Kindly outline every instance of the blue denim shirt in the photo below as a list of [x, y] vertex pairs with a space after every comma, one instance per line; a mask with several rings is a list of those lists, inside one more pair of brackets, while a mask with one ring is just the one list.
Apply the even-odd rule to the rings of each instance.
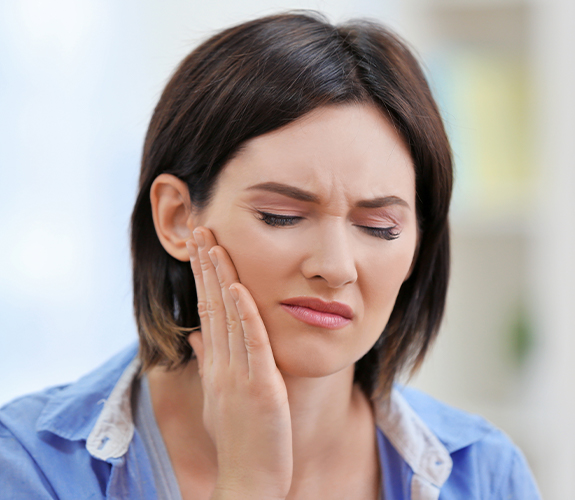
[[[153, 500], [156, 494], [150, 463], [141, 439], [134, 427], [130, 396], [132, 383], [138, 372], [137, 346], [131, 346], [91, 373], [72, 384], [48, 389], [16, 400], [0, 409], [0, 499], [50, 499], [73, 500], [92, 499]], [[541, 499], [523, 455], [504, 434], [481, 418], [451, 408], [414, 389], [395, 388], [390, 397], [376, 406], [377, 431], [384, 496], [386, 500], [519, 499], [524, 500]]]

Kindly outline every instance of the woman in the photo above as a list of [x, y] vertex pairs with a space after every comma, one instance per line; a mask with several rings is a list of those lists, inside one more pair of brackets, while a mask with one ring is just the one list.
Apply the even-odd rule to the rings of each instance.
[[417, 61], [398, 38], [377, 24], [362, 22], [335, 27], [313, 14], [286, 14], [259, 19], [225, 30], [201, 45], [182, 62], [165, 89], [153, 115], [145, 143], [138, 196], [131, 221], [135, 312], [140, 338], [138, 353], [133, 347], [74, 384], [48, 390], [13, 402], [0, 411], [0, 474], [4, 498], [126, 498], [241, 499], [312, 498], [373, 499], [540, 498], [520, 451], [501, 433], [482, 420], [447, 407], [418, 392], [393, 386], [400, 372], [418, 368], [437, 332], [444, 308], [449, 266], [448, 210], [452, 184], [451, 153], [438, 111]]

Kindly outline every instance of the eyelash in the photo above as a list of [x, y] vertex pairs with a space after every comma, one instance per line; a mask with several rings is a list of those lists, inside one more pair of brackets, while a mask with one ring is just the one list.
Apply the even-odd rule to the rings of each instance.
[[[303, 217], [293, 216], [287, 216], [258, 211], [258, 218], [267, 224], [274, 227], [291, 226], [297, 223]], [[400, 232], [393, 232], [398, 226], [394, 226], [386, 228], [377, 228], [366, 226], [362, 226], [358, 225], [358, 227], [366, 232], [366, 233], [379, 238], [389, 240], [395, 240], [400, 236]]]
[[295, 224], [299, 220], [303, 217], [291, 216], [286, 216], [268, 213], [266, 212], [258, 211], [259, 216], [258, 218], [267, 224], [271, 226], [277, 227], [284, 226], [290, 226]]

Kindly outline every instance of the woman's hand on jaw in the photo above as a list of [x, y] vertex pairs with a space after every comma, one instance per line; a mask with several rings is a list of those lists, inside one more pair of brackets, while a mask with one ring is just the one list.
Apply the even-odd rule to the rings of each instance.
[[212, 232], [204, 226], [194, 229], [194, 238], [187, 242], [191, 265], [196, 284], [201, 331], [190, 334], [189, 341], [197, 356], [204, 397], [203, 416], [204, 424], [216, 447], [218, 463], [217, 481], [213, 499], [239, 498], [285, 498], [290, 488], [293, 468], [291, 421], [285, 384], [273, 357], [268, 335], [256, 305], [250, 293], [239, 281], [235, 267], [225, 249], [218, 245]]

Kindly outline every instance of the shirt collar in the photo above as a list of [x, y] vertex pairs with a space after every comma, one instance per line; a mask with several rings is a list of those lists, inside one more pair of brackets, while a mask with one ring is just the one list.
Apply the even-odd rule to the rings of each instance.
[[450, 475], [452, 468], [452, 460], [448, 451], [440, 441], [411, 407], [395, 387], [388, 398], [375, 404], [375, 415], [377, 424], [402, 458], [409, 465], [413, 472], [412, 485], [412, 498], [438, 498], [440, 489]]
[[[37, 431], [49, 431], [67, 440], [86, 440], [87, 451], [96, 458], [107, 461], [123, 456], [127, 451], [133, 436], [134, 428], [131, 406], [131, 389], [133, 381], [140, 371], [140, 362], [137, 356], [137, 343], [119, 353], [96, 370], [70, 385], [63, 388], [50, 398], [37, 423]], [[453, 410], [429, 397], [411, 389], [394, 387], [388, 399], [377, 403], [375, 407], [377, 424], [402, 457], [414, 472], [414, 480], [440, 487], [449, 476], [452, 465], [450, 454], [480, 439], [488, 430], [487, 424], [482, 425], [483, 419]], [[418, 415], [424, 415], [425, 421]]]
[[137, 357], [132, 360], [123, 373], [106, 401], [96, 422], [87, 439], [86, 447], [88, 452], [96, 458], [107, 461], [112, 458], [120, 458], [127, 452], [134, 433], [134, 421], [132, 413], [131, 400], [132, 387], [134, 379], [140, 371], [141, 361]]
[[397, 392], [401, 394], [411, 408], [421, 417], [425, 424], [438, 438], [450, 454], [468, 446], [480, 440], [488, 433], [492, 431], [492, 426], [479, 415], [470, 414], [464, 411], [455, 409], [414, 388], [397, 386]]
[[83, 377], [76, 382], [60, 389], [49, 399], [38, 420], [36, 426], [36, 431], [47, 431], [71, 441], [86, 440], [95, 426], [107, 401], [131, 362], [135, 359], [138, 349], [137, 344], [132, 344], [94, 371]]

